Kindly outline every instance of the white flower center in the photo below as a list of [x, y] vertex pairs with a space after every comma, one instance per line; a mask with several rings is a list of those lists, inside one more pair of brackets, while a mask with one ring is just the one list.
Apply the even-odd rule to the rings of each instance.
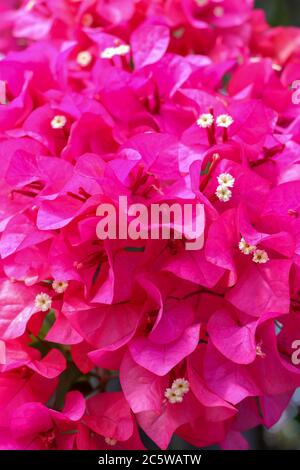
[[65, 292], [68, 287], [68, 282], [62, 281], [58, 281], [56, 280], [52, 282], [52, 287], [55, 292], [60, 294]]
[[82, 51], [78, 53], [77, 58], [77, 63], [83, 67], [86, 67], [91, 63], [92, 59], [92, 54], [88, 51]]
[[54, 129], [59, 129], [64, 128], [67, 122], [67, 120], [66, 116], [62, 115], [57, 115], [52, 119], [51, 123], [51, 127]]
[[44, 293], [39, 293], [35, 298], [35, 306], [38, 311], [46, 312], [47, 311], [51, 308], [52, 300], [50, 296], [48, 294]]
[[214, 121], [214, 118], [212, 114], [208, 113], [200, 115], [197, 121], [197, 125], [202, 128], [207, 128], [211, 127]]
[[246, 242], [246, 240], [242, 237], [239, 243], [239, 248], [242, 253], [246, 255], [248, 255], [256, 250], [256, 246], [250, 244]]
[[223, 185], [219, 185], [215, 193], [219, 200], [223, 202], [228, 202], [230, 199], [232, 195], [232, 193], [230, 189], [227, 186]]
[[264, 264], [268, 262], [269, 260], [269, 258], [267, 252], [264, 250], [257, 249], [254, 253], [252, 258], [254, 262], [260, 264]]
[[228, 128], [229, 127], [233, 124], [234, 120], [233, 119], [230, 115], [226, 114], [224, 114], [218, 116], [216, 122], [218, 127]]
[[189, 383], [186, 379], [182, 378], [179, 378], [174, 380], [171, 387], [166, 389], [164, 395], [167, 400], [172, 404], [181, 403], [183, 400], [184, 395], [188, 393], [190, 389], [190, 387]]
[[190, 388], [189, 382], [185, 379], [183, 378], [179, 378], [175, 380], [174, 380], [172, 385], [172, 389], [177, 391], [184, 395], [185, 394], [189, 392]]
[[235, 179], [231, 174], [227, 173], [221, 173], [217, 178], [217, 180], [220, 185], [224, 185], [224, 186], [232, 188], [234, 186], [235, 180]]
[[129, 53], [130, 51], [130, 46], [125, 44], [114, 47], [109, 47], [105, 49], [101, 52], [100, 57], [103, 59], [110, 59], [114, 57], [115, 56], [123, 56]]

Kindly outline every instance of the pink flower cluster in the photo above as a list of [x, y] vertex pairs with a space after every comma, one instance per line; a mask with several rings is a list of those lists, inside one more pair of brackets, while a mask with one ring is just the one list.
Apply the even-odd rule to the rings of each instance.
[[[300, 31], [295, 28], [269, 28], [260, 10], [253, 10], [253, 0], [26, 0], [17, 9], [13, 0], [1, 3], [0, 80], [5, 89], [5, 100], [0, 106], [0, 258], [0, 449], [143, 449], [139, 427], [161, 448], [166, 450], [174, 434], [197, 447], [218, 443], [224, 449], [248, 448], [243, 432], [260, 424], [270, 427], [277, 422], [300, 382], [300, 367], [292, 363], [293, 343], [300, 335], [300, 108], [292, 101], [292, 83], [300, 77]], [[187, 251], [182, 240], [98, 240], [96, 208], [103, 202], [117, 203], [119, 195], [126, 195], [130, 203], [201, 203], [205, 213], [204, 247], [198, 251]], [[120, 383], [119, 391], [109, 391], [117, 376]]]

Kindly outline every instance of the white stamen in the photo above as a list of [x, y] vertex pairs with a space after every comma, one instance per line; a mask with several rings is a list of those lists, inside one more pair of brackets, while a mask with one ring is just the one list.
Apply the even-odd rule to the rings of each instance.
[[256, 246], [250, 244], [246, 242], [246, 240], [242, 237], [239, 243], [239, 248], [242, 253], [246, 255], [248, 255], [255, 251], [256, 250]]
[[114, 47], [108, 47], [101, 52], [100, 57], [103, 59], [110, 59], [114, 57], [115, 56], [123, 56], [129, 53], [130, 51], [130, 46], [125, 44]]
[[66, 116], [62, 115], [57, 115], [52, 119], [51, 123], [51, 127], [54, 129], [60, 129], [66, 126], [67, 120]]
[[211, 127], [214, 121], [214, 118], [212, 114], [208, 113], [200, 115], [197, 121], [197, 125], [202, 128], [207, 128]]
[[164, 394], [166, 398], [171, 404], [180, 403], [183, 401], [183, 395], [177, 390], [171, 388], [167, 388], [165, 391], [165, 394]]
[[100, 57], [104, 59], [111, 59], [115, 54], [115, 48], [113, 47], [108, 47], [101, 52]]
[[91, 63], [92, 59], [92, 54], [88, 51], [82, 51], [78, 53], [77, 58], [77, 63], [83, 67], [86, 67]]
[[130, 51], [130, 46], [125, 44], [121, 45], [116, 48], [117, 50], [117, 54], [123, 56], [121, 55], [125, 55], [129, 53]]
[[174, 390], [182, 394], [183, 395], [189, 392], [190, 388], [189, 382], [186, 379], [182, 378], [177, 378], [179, 379], [174, 380], [172, 384], [172, 390]]
[[178, 378], [173, 381], [171, 388], [167, 388], [165, 391], [164, 395], [167, 400], [172, 404], [178, 403], [182, 403], [184, 395], [189, 392], [190, 388], [189, 381], [183, 378]]
[[55, 292], [60, 294], [65, 292], [68, 287], [68, 282], [62, 281], [58, 281], [56, 280], [52, 282], [52, 287]]
[[221, 173], [217, 178], [217, 180], [220, 185], [224, 185], [224, 186], [232, 188], [234, 186], [235, 180], [235, 179], [231, 174], [227, 173]]
[[232, 195], [232, 193], [230, 189], [226, 186], [222, 185], [219, 185], [215, 193], [219, 200], [223, 202], [228, 202], [230, 199]]
[[234, 120], [233, 119], [230, 115], [226, 114], [224, 114], [218, 116], [216, 122], [218, 127], [228, 128], [229, 127], [233, 124]]
[[264, 264], [268, 262], [269, 260], [269, 258], [267, 253], [265, 250], [261, 250], [259, 249], [255, 251], [252, 258], [254, 262], [260, 264]]
[[51, 297], [47, 294], [42, 292], [35, 297], [35, 306], [38, 311], [46, 312], [47, 311], [51, 308], [52, 301]]

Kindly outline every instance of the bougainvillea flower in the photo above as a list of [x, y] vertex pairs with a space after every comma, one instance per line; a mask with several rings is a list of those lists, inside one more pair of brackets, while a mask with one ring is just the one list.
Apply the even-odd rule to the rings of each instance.
[[[253, 0], [93, 0], [71, 1], [10, 0], [0, 5], [0, 400], [0, 449], [115, 450], [144, 449], [144, 440], [166, 450], [176, 435], [197, 448], [216, 444], [222, 449], [248, 449], [245, 432], [258, 426], [271, 427], [280, 420], [300, 382], [298, 344], [300, 301], [300, 114], [300, 31], [295, 27], [269, 27], [262, 11], [254, 9]], [[183, 213], [187, 204], [196, 210], [180, 232], [175, 207]], [[148, 216], [153, 208], [164, 208], [155, 221]], [[130, 227], [135, 223], [136, 236], [129, 236], [123, 216]], [[166, 207], [170, 209], [170, 226], [164, 219]], [[196, 249], [189, 249], [193, 241], [199, 242]], [[160, 236], [168, 226], [168, 237]], [[112, 219], [114, 237], [109, 231]]]
[[78, 436], [77, 443], [79, 449], [102, 449], [111, 450], [112, 448], [117, 450], [130, 449], [140, 450], [144, 448], [139, 436], [136, 423], [129, 406], [121, 392], [112, 392], [110, 393], [98, 394], [86, 401], [86, 412], [82, 420], [83, 422]]
[[10, 433], [14, 443], [10, 445], [19, 449], [36, 450], [47, 450], [54, 449], [59, 450], [63, 449], [67, 450], [71, 450], [75, 447], [76, 435], [78, 432], [78, 423], [84, 414], [85, 408], [85, 403], [84, 399], [79, 392], [70, 392], [66, 397], [64, 409], [60, 412], [52, 410], [38, 402], [29, 402], [18, 407], [14, 412], [11, 418], [10, 427]]

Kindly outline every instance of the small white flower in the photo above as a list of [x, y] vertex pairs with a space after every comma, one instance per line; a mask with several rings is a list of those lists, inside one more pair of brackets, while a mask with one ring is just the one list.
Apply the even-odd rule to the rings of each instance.
[[130, 51], [130, 46], [125, 44], [121, 45], [116, 48], [117, 50], [117, 55], [122, 55], [120, 56], [128, 54]]
[[115, 48], [113, 47], [108, 47], [102, 51], [100, 55], [101, 58], [106, 59], [111, 59], [115, 54]]
[[52, 282], [52, 287], [55, 292], [60, 294], [65, 292], [68, 287], [68, 282], [62, 281], [58, 281], [56, 280]]
[[197, 125], [202, 128], [207, 128], [211, 127], [214, 121], [214, 118], [212, 114], [211, 113], [208, 113], [200, 115], [197, 121]]
[[78, 64], [83, 67], [86, 67], [91, 63], [92, 59], [92, 54], [88, 51], [83, 51], [79, 52], [76, 59]]
[[246, 255], [248, 255], [255, 251], [256, 250], [256, 246], [250, 244], [246, 242], [246, 240], [242, 237], [239, 243], [239, 248], [242, 253]]
[[230, 199], [232, 195], [232, 194], [231, 190], [227, 187], [223, 185], [219, 185], [215, 193], [219, 200], [223, 202], [228, 202]]
[[52, 119], [51, 123], [51, 127], [54, 129], [59, 129], [65, 127], [67, 120], [66, 116], [62, 115], [57, 115]]
[[105, 437], [105, 440], [106, 444], [110, 445], [111, 446], [115, 446], [117, 444], [117, 440], [113, 438], [107, 437]]
[[217, 180], [220, 185], [224, 185], [224, 186], [232, 188], [234, 186], [235, 180], [235, 179], [231, 174], [227, 173], [221, 173], [217, 178]]
[[179, 378], [175, 380], [174, 380], [172, 384], [172, 390], [174, 390], [178, 392], [182, 395], [183, 395], [189, 392], [190, 388], [189, 382], [185, 379], [183, 378]]
[[267, 252], [264, 250], [257, 249], [254, 253], [252, 258], [255, 263], [264, 264], [268, 262], [269, 260], [269, 258]]
[[224, 8], [221, 6], [216, 6], [213, 11], [214, 16], [215, 16], [219, 18], [223, 17], [224, 15]]
[[182, 393], [178, 392], [179, 391], [172, 388], [167, 388], [164, 395], [168, 401], [172, 404], [179, 403], [183, 401], [183, 397]]
[[130, 51], [130, 46], [125, 44], [124, 45], [120, 45], [116, 47], [108, 47], [101, 52], [100, 57], [103, 59], [110, 59], [114, 57], [115, 56], [123, 56], [129, 53]]
[[51, 297], [47, 294], [42, 292], [35, 297], [35, 306], [38, 310], [39, 311], [45, 312], [49, 310], [51, 307], [52, 301]]
[[218, 127], [228, 128], [229, 127], [233, 124], [234, 120], [233, 119], [230, 115], [226, 114], [223, 114], [218, 116], [216, 122]]

